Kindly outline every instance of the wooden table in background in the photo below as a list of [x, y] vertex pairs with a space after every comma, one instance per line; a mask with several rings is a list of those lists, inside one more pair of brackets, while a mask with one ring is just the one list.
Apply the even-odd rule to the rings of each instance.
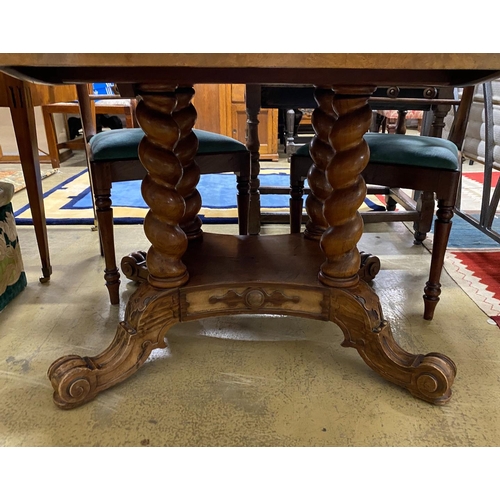
[[56, 102], [76, 100], [76, 90], [73, 85], [53, 86], [33, 84], [13, 77], [0, 72], [0, 107], [6, 107], [10, 109], [19, 155], [27, 191], [42, 267], [42, 276], [39, 281], [45, 282], [49, 280], [52, 272], [51, 268], [42, 189], [40, 163], [34, 111], [34, 107]]
[[[371, 113], [368, 100], [377, 86], [407, 85], [464, 86], [500, 75], [500, 54], [33, 54], [0, 54], [0, 69], [15, 75], [52, 84], [101, 81], [118, 82], [123, 97], [140, 96], [136, 118], [146, 134], [138, 151], [148, 173], [141, 187], [150, 211], [144, 221], [144, 231], [151, 244], [147, 257], [148, 280], [140, 285], [128, 301], [124, 320], [119, 323], [114, 339], [105, 351], [94, 357], [63, 356], [48, 368], [56, 405], [67, 410], [92, 400], [98, 393], [128, 378], [141, 367], [153, 349], [166, 346], [164, 338], [172, 324], [214, 316], [244, 314], [292, 315], [336, 323], [346, 336], [342, 345], [355, 348], [369, 366], [386, 379], [405, 388], [416, 397], [437, 405], [448, 402], [456, 372], [455, 363], [442, 353], [411, 354], [403, 350], [393, 338], [388, 322], [384, 319], [378, 295], [357, 276], [361, 260], [356, 246], [364, 230], [358, 210], [366, 194], [362, 173], [370, 153], [363, 137], [370, 127]], [[314, 198], [308, 205], [310, 217], [325, 217], [328, 228], [319, 241], [295, 234], [242, 236], [204, 234], [188, 242], [178, 223], [185, 213], [195, 220], [200, 207], [195, 203], [186, 204], [180, 192], [194, 200], [197, 180], [194, 158], [198, 147], [191, 131], [197, 116], [191, 101], [194, 93], [193, 83], [247, 84], [248, 145], [254, 162], [259, 156], [258, 119], [261, 92], [252, 92], [252, 85], [281, 83], [315, 85], [316, 108], [311, 118], [317, 133], [310, 146], [315, 163], [308, 181]], [[186, 167], [191, 175], [182, 176]], [[123, 95], [127, 87], [131, 95]]]

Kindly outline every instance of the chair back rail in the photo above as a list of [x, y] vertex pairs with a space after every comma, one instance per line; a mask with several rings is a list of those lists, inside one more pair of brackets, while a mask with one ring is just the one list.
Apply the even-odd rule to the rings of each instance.
[[474, 95], [474, 86], [464, 88], [461, 100], [459, 105], [449, 133], [448, 140], [454, 143], [460, 151], [461, 150], [464, 142], [470, 111]]

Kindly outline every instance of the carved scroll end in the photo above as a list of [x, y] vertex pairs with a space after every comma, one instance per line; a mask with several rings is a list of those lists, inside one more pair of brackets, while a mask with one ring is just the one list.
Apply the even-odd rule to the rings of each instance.
[[377, 256], [364, 252], [360, 252], [361, 264], [358, 274], [361, 279], [366, 282], [370, 282], [376, 277], [379, 272], [381, 267], [380, 260]]
[[48, 376], [54, 389], [53, 399], [55, 404], [60, 408], [65, 409], [70, 409], [81, 405], [93, 399], [97, 393], [97, 370], [89, 358], [84, 358], [74, 355], [70, 355], [59, 358], [51, 365], [48, 371]]
[[137, 251], [139, 252], [134, 252], [122, 258], [121, 263], [121, 269], [123, 273], [129, 280], [138, 282], [142, 282], [146, 281], [149, 274], [146, 263], [146, 252], [142, 251]]
[[446, 403], [450, 400], [452, 394], [451, 387], [456, 376], [457, 370], [455, 363], [445, 355], [438, 353], [430, 353], [422, 357], [419, 364], [415, 367], [409, 389], [410, 393], [416, 397], [425, 401], [438, 405], [442, 405]]

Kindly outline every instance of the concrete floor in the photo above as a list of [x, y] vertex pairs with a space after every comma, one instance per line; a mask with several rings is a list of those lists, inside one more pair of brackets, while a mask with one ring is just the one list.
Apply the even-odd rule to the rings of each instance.
[[[423, 320], [422, 290], [427, 277], [430, 255], [424, 248], [412, 245], [412, 236], [403, 224], [369, 224], [358, 247], [380, 256], [383, 268], [373, 284], [398, 342], [406, 351], [424, 353], [436, 351], [449, 355], [459, 366], [452, 399], [445, 407], [437, 407], [413, 398], [408, 392], [383, 380], [366, 366], [355, 350], [340, 347], [343, 336], [335, 325], [303, 319], [280, 317], [241, 317], [217, 318], [173, 326], [167, 336], [169, 348], [153, 352], [149, 361], [131, 378], [99, 395], [92, 403], [69, 411], [60, 410], [52, 403], [52, 389], [45, 372], [54, 360], [66, 354], [96, 355], [108, 346], [135, 285], [122, 280], [121, 306], [110, 306], [103, 280], [103, 260], [99, 255], [98, 234], [86, 226], [54, 226], [48, 227], [53, 274], [49, 284], [39, 284], [40, 266], [33, 227], [17, 227], [29, 286], [0, 313], [0, 447], [112, 446], [123, 447], [203, 446], [428, 447], [497, 447], [500, 443], [500, 332], [445, 272], [442, 296], [432, 323]], [[117, 256], [149, 247], [140, 226], [115, 227]], [[74, 173], [73, 168], [65, 168], [43, 181], [47, 189]], [[207, 232], [236, 232], [236, 226], [205, 226]], [[287, 231], [287, 226], [265, 226], [263, 233]], [[25, 202], [23, 190], [14, 197], [14, 209]]]

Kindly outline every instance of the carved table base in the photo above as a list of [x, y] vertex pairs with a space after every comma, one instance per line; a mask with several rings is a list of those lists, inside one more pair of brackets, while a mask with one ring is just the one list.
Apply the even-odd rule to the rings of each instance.
[[355, 347], [365, 362], [384, 378], [407, 389], [416, 397], [435, 404], [444, 404], [450, 399], [456, 368], [452, 360], [441, 354], [414, 355], [406, 352], [395, 342], [388, 324], [383, 318], [378, 297], [366, 283], [360, 280], [354, 286], [337, 288], [322, 285], [317, 278], [317, 270], [324, 257], [316, 241], [307, 240], [296, 234], [272, 236], [237, 236], [204, 234], [202, 239], [191, 242], [183, 259], [190, 271], [190, 279], [187, 284], [171, 289], [157, 289], [147, 281], [143, 282], [129, 300], [124, 320], [119, 324], [114, 339], [105, 351], [95, 357], [65, 356], [54, 362], [50, 368], [48, 374], [54, 389], [54, 401], [60, 408], [71, 409], [92, 400], [98, 393], [126, 379], [140, 368], [153, 349], [167, 347], [164, 338], [170, 327], [176, 323], [223, 315], [252, 314], [290, 315], [332, 322], [338, 325], [344, 333], [343, 347]]
[[[145, 251], [136, 251], [122, 258], [121, 263], [121, 270], [128, 279], [139, 283], [147, 281], [149, 273], [147, 267]], [[376, 276], [380, 270], [380, 259], [376, 256], [366, 252], [360, 251], [361, 264], [358, 273], [359, 277], [366, 282], [372, 281]]]

